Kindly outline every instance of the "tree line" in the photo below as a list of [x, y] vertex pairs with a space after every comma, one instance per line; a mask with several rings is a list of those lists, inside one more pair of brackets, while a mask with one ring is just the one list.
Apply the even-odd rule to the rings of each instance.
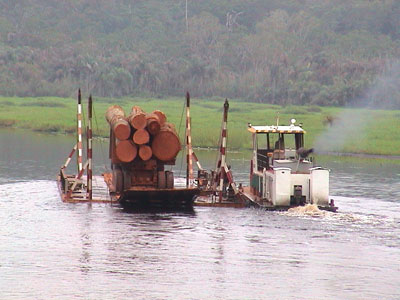
[[6, 96], [72, 96], [78, 86], [100, 97], [115, 97], [139, 95], [149, 95], [158, 97], [183, 95], [189, 89], [195, 97], [210, 97], [217, 96], [284, 105], [355, 105], [364, 99], [377, 107], [400, 108], [399, 76], [400, 40], [400, 2], [396, 0], [319, 0], [286, 1], [274, 0], [187, 0], [85, 0], [63, 1], [39, 0], [0, 0], [0, 94]]

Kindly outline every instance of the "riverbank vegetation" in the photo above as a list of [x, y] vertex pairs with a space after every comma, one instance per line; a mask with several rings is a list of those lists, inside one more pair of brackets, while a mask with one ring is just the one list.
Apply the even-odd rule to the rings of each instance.
[[244, 101], [282, 105], [314, 105], [335, 106], [356, 105], [360, 102], [377, 107], [400, 108], [399, 78], [400, 36], [400, 0], [350, 0], [346, 1], [328, 0], [315, 1], [279, 0], [186, 0], [95, 0], [56, 1], [44, 0], [0, 1], [0, 96], [49, 96], [72, 97], [77, 86], [98, 97], [122, 97], [135, 95], [164, 96], [178, 96], [187, 90], [199, 98], [218, 96], [240, 99]]
[[[276, 123], [279, 115], [279, 124], [289, 124], [291, 118], [297, 119], [297, 123], [302, 123], [307, 132], [306, 139], [306, 146], [311, 147], [317, 145], [321, 138], [333, 129], [336, 131], [335, 136], [327, 138], [338, 142], [330, 143], [329, 149], [323, 150], [359, 153], [389, 155], [400, 155], [400, 134], [399, 130], [400, 110], [373, 110], [358, 108], [347, 108], [308, 106], [282, 106], [258, 103], [249, 103], [232, 99], [230, 103], [228, 129], [228, 144], [231, 149], [251, 148], [251, 137], [247, 130], [247, 122], [256, 125], [271, 125]], [[76, 100], [71, 98], [59, 98], [49, 97], [27, 98], [0, 97], [0, 127], [23, 128], [47, 133], [76, 134]], [[109, 130], [104, 115], [107, 107], [113, 104], [120, 104], [128, 114], [133, 105], [138, 105], [148, 112], [157, 109], [164, 111], [167, 115], [170, 122], [174, 123], [183, 138], [185, 123], [183, 111], [185, 101], [183, 97], [177, 98], [156, 99], [152, 98], [132, 98], [125, 97], [117, 99], [94, 98], [94, 109], [95, 113], [94, 130], [97, 136], [107, 137]], [[211, 99], [192, 99], [192, 124], [193, 144], [198, 147], [217, 147], [222, 119], [223, 98], [215, 97]]]

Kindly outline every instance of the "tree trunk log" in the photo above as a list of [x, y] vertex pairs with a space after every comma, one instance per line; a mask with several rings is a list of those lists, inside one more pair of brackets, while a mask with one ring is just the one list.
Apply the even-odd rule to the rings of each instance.
[[147, 122], [146, 115], [143, 111], [139, 106], [133, 106], [130, 114], [128, 118], [128, 120], [132, 127], [136, 129], [143, 129], [147, 126]]
[[158, 117], [156, 114], [148, 114], [146, 115], [147, 123], [147, 128], [148, 132], [152, 135], [157, 135], [160, 130], [161, 127], [159, 118]]
[[133, 142], [138, 145], [142, 145], [148, 143], [150, 139], [150, 136], [147, 130], [145, 129], [139, 129], [134, 133], [133, 138]]
[[167, 119], [166, 114], [159, 110], [156, 110], [151, 113], [157, 115], [157, 116], [159, 119], [160, 125], [161, 127], [166, 123]]
[[137, 147], [132, 141], [128, 140], [123, 140], [125, 141], [117, 141], [116, 146], [115, 152], [117, 157], [121, 162], [125, 162], [125, 163], [133, 161], [137, 155]]
[[125, 114], [123, 110], [120, 106], [116, 105], [115, 105], [108, 107], [106, 114], [106, 120], [107, 120], [115, 135], [119, 140], [126, 140], [130, 137], [131, 129], [129, 124], [126, 120], [125, 118]]
[[154, 138], [151, 147], [152, 147], [153, 155], [157, 158], [162, 161], [170, 161], [175, 159], [181, 148], [181, 145], [177, 134], [175, 130], [173, 125], [169, 123], [165, 123], [163, 127], [160, 130], [158, 134]]
[[153, 155], [151, 147], [147, 145], [140, 145], [138, 155], [139, 153], [139, 157], [144, 161], [145, 161], [149, 160], [152, 156]]

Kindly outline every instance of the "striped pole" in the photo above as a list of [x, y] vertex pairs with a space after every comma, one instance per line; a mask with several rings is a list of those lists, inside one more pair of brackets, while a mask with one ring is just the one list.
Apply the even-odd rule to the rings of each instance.
[[227, 176], [228, 181], [232, 187], [234, 191], [235, 195], [237, 195], [239, 191], [233, 179], [233, 176], [231, 170], [230, 171], [226, 165], [224, 168], [226, 176]]
[[243, 200], [243, 199], [236, 184], [233, 179], [232, 171], [227, 168], [229, 167], [225, 166], [225, 173], [227, 177], [229, 183], [232, 187], [233, 188], [236, 199], [240, 202], [244, 202], [246, 200]]
[[88, 138], [87, 157], [88, 161], [87, 180], [87, 189], [88, 199], [92, 201], [92, 97], [90, 94], [88, 101], [88, 132], [87, 134]]
[[68, 157], [66, 161], [62, 167], [60, 168], [63, 169], [67, 168], [67, 167], [69, 164], [72, 158], [72, 157], [77, 149], [77, 144], [75, 144]]
[[221, 202], [222, 201], [222, 197], [224, 182], [225, 173], [226, 159], [226, 148], [227, 128], [227, 121], [229, 105], [228, 101], [226, 98], [224, 105], [223, 123], [222, 128], [222, 132], [221, 134], [222, 138], [220, 150], [220, 159], [221, 157], [220, 166], [220, 172], [219, 197], [219, 201]]
[[191, 133], [191, 128], [190, 107], [190, 95], [188, 91], [186, 94], [186, 138], [187, 160], [187, 166], [186, 183], [187, 187], [192, 186], [193, 186], [194, 179], [193, 172], [193, 162], [192, 158], [193, 154], [192, 146]]
[[78, 173], [81, 172], [82, 168], [82, 147], [83, 149], [82, 142], [82, 114], [81, 95], [81, 91], [79, 88], [78, 94], [78, 98], [77, 117], [77, 147], [78, 153], [77, 157]]
[[192, 156], [196, 163], [199, 170], [203, 170], [203, 169], [199, 161], [199, 160], [196, 155], [194, 151], [192, 151]]

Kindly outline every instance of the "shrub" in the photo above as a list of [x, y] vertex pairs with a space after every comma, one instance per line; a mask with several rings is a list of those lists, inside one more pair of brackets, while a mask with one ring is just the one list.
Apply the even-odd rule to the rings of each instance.
[[321, 108], [315, 105], [311, 105], [313, 106], [309, 106], [305, 109], [309, 112], [321, 112], [322, 110]]
[[3, 119], [4, 120], [0, 120], [0, 128], [3, 127], [12, 127], [16, 122], [15, 120]]
[[38, 132], [53, 133], [61, 132], [62, 131], [62, 127], [59, 125], [53, 124], [55, 125], [49, 124], [44, 124], [44, 125], [38, 128], [34, 128], [33, 130]]
[[40, 102], [39, 101], [35, 102], [32, 102], [22, 103], [21, 106], [30, 106], [47, 107], [66, 107], [66, 105], [64, 103], [48, 101], [44, 101]]
[[308, 114], [308, 113], [304, 108], [293, 106], [287, 106], [280, 112], [283, 114], [295, 115], [304, 114]]
[[7, 106], [15, 106], [15, 103], [10, 101], [2, 101], [1, 103], [0, 101], [0, 105]]

